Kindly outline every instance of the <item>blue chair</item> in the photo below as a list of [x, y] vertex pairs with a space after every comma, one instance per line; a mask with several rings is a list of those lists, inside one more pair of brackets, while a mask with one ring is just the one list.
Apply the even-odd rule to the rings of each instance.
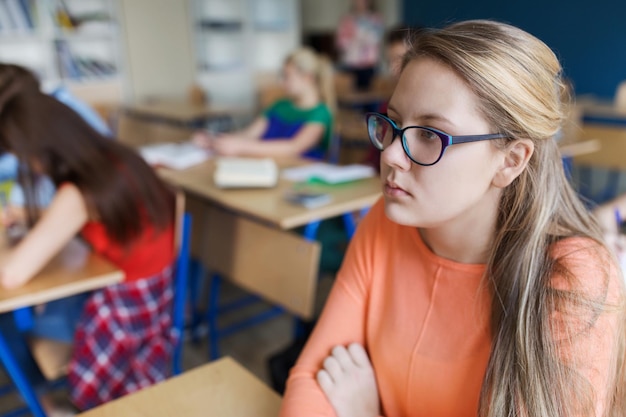
[[[33, 417], [45, 417], [45, 414], [36, 394], [28, 379], [16, 361], [4, 335], [0, 331], [0, 358], [6, 372], [12, 381], [15, 387], [25, 401], [27, 408], [22, 408], [5, 413], [0, 417], [15, 417], [31, 413]], [[32, 316], [30, 308], [22, 308], [24, 309], [14, 310], [13, 315], [19, 331], [25, 331], [32, 327]], [[12, 391], [11, 387], [3, 387], [2, 392], [7, 393]], [[25, 343], [22, 343], [25, 350], [27, 348]]]
[[175, 267], [174, 286], [173, 324], [178, 337], [176, 346], [174, 347], [172, 371], [173, 375], [179, 375], [182, 371], [182, 357], [183, 339], [185, 323], [185, 316], [190, 258], [190, 236], [192, 220], [190, 213], [184, 213], [182, 217], [182, 223], [180, 226], [180, 244]]

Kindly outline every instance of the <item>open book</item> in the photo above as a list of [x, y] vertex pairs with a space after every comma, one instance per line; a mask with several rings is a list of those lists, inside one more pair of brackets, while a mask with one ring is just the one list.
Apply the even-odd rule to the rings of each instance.
[[154, 166], [159, 165], [174, 169], [182, 170], [201, 163], [205, 161], [211, 157], [211, 152], [204, 149], [190, 142], [183, 143], [166, 143], [150, 145], [141, 147], [139, 151], [141, 155], [147, 163]]
[[290, 181], [297, 182], [304, 182], [312, 180], [320, 181], [329, 184], [338, 184], [358, 180], [375, 176], [376, 172], [372, 167], [365, 165], [355, 164], [343, 166], [334, 165], [326, 163], [315, 163], [302, 166], [283, 170], [282, 177]]
[[270, 158], [261, 159], [253, 158], [245, 158], [224, 157], [217, 159], [216, 168], [214, 175], [214, 181], [217, 186], [221, 188], [266, 188], [273, 187], [277, 184], [278, 178], [278, 169], [276, 163]]

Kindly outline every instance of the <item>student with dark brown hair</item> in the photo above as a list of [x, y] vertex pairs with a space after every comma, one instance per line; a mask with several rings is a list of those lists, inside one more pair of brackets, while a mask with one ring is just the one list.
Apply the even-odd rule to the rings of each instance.
[[[165, 379], [169, 373], [170, 355], [175, 338], [172, 332], [171, 320], [174, 205], [173, 194], [158, 178], [150, 167], [132, 150], [99, 134], [68, 107], [41, 92], [37, 80], [29, 71], [17, 66], [0, 64], [0, 151], [13, 153], [21, 163], [19, 181], [25, 192], [26, 220], [33, 228], [0, 264], [0, 284], [6, 288], [20, 287], [34, 277], [48, 261], [76, 236], [82, 237], [96, 253], [108, 259], [125, 273], [124, 282], [90, 294], [69, 326], [75, 328], [73, 356], [69, 368], [69, 381], [72, 400], [79, 409], [86, 409]], [[49, 207], [41, 213], [38, 207], [33, 188], [35, 176], [48, 175], [58, 190]], [[50, 310], [64, 310], [56, 306]]]

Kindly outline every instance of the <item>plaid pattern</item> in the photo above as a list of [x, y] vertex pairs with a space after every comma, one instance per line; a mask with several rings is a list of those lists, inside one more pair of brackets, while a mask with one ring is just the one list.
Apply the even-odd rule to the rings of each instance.
[[96, 292], [90, 297], [86, 304], [76, 332], [73, 357], [70, 363], [68, 377], [71, 399], [79, 409], [85, 410], [149, 386], [167, 378], [171, 371], [171, 355], [178, 336], [173, 328], [172, 317], [172, 302], [173, 298], [172, 277], [172, 269], [168, 267], [156, 276], [115, 285]]

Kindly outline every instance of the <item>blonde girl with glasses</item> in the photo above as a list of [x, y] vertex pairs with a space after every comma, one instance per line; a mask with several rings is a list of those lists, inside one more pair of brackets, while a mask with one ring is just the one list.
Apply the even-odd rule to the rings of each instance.
[[355, 235], [319, 322], [289, 378], [281, 416], [387, 416], [522, 417], [625, 416], [625, 293], [618, 265], [603, 241], [601, 232], [566, 181], [555, 139], [564, 118], [562, 70], [553, 52], [541, 41], [516, 27], [489, 21], [467, 21], [419, 35], [406, 56], [399, 82], [391, 99], [387, 115], [369, 115], [368, 124], [371, 141], [381, 150], [381, 177], [383, 196], [372, 208]]

